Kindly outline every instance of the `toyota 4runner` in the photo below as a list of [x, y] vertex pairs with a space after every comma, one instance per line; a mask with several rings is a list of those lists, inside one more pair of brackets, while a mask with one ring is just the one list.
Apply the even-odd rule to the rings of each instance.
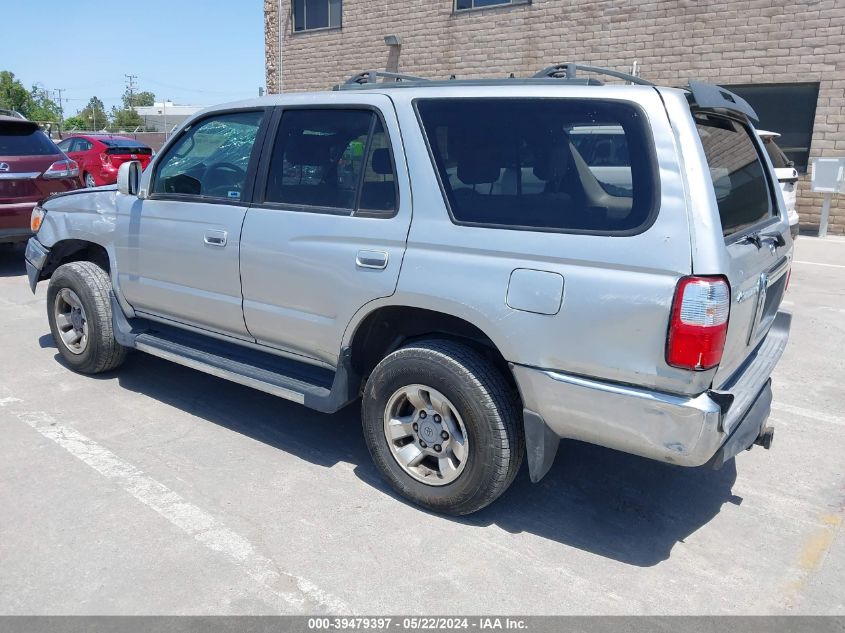
[[[719, 87], [692, 80], [686, 88], [661, 87], [611, 70], [562, 63], [525, 80], [430, 81], [374, 71], [358, 75], [332, 92], [280, 95], [203, 110], [184, 124], [141, 175], [137, 163], [122, 164], [117, 186], [57, 195], [33, 211], [32, 225], [39, 230], [25, 251], [30, 285], [49, 278], [47, 309], [50, 328], [65, 363], [82, 374], [114, 370], [133, 348], [326, 412], [333, 412], [362, 397], [363, 435], [379, 471], [400, 494], [427, 508], [451, 514], [467, 514], [488, 505], [508, 488], [525, 456], [533, 482], [547, 474], [562, 438], [581, 440], [681, 466], [719, 465], [756, 443], [769, 448], [770, 375], [787, 342], [791, 316], [778, 311], [789, 277], [792, 243], [782, 196], [747, 102]], [[595, 74], [614, 78], [604, 85]]]

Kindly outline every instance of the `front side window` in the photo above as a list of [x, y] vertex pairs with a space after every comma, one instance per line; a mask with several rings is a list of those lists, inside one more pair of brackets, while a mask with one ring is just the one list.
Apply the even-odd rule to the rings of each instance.
[[371, 110], [341, 109], [298, 109], [285, 112], [279, 125], [269, 169], [264, 202], [300, 207], [317, 207], [345, 212], [362, 211], [392, 214], [396, 207], [396, 183], [390, 144], [379, 117]]
[[152, 193], [194, 196], [216, 199], [226, 199], [236, 202], [241, 199], [246, 183], [247, 172], [254, 144], [264, 111], [251, 111], [219, 115], [206, 118], [190, 127], [170, 149], [158, 164], [154, 180]]
[[631, 233], [644, 229], [655, 212], [658, 187], [653, 145], [644, 117], [634, 104], [580, 99], [426, 99], [417, 101], [417, 108], [453, 218], [456, 222], [510, 228], [596, 233]]
[[471, 9], [495, 6], [506, 5], [529, 4], [531, 0], [455, 0], [455, 10], [459, 11]]
[[696, 124], [706, 157], [717, 201], [724, 235], [728, 236], [772, 217], [774, 212], [771, 202], [765, 169], [747, 127], [731, 119], [700, 114], [696, 116]]
[[293, 0], [292, 6], [294, 31], [298, 32], [310, 30], [333, 28], [340, 28], [341, 22], [342, 0]]

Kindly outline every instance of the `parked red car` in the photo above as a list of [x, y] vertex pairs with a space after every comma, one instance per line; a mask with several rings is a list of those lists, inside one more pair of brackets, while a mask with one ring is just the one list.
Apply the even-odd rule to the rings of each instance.
[[131, 138], [111, 135], [71, 135], [58, 143], [59, 148], [79, 164], [81, 178], [86, 187], [91, 187], [115, 184], [119, 167], [122, 163], [132, 160], [139, 160], [143, 169], [149, 164], [152, 154], [151, 148]]
[[24, 241], [34, 234], [30, 224], [32, 210], [38, 202], [54, 193], [80, 188], [78, 164], [70, 159], [42, 132], [37, 124], [18, 117], [0, 115], [0, 243]]

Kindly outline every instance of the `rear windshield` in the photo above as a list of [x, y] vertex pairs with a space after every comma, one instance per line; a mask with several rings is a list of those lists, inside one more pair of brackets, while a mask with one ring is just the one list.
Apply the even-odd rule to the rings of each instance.
[[792, 166], [789, 160], [772, 138], [764, 139], [764, 146], [771, 161], [774, 168], [778, 169], [781, 168], [788, 168]]
[[0, 156], [19, 156], [52, 155], [61, 154], [54, 143], [40, 130], [32, 130], [31, 125], [21, 126], [3, 124], [0, 128]]
[[99, 141], [108, 147], [144, 148], [148, 147], [147, 146], [133, 139], [112, 139], [98, 138]]
[[522, 229], [596, 233], [632, 233], [644, 229], [653, 216], [658, 188], [653, 146], [643, 114], [632, 104], [581, 99], [420, 99], [416, 104], [453, 218], [458, 223]]
[[765, 170], [750, 135], [750, 130], [734, 120], [716, 116], [696, 115], [696, 124], [709, 167], [710, 174], [715, 192], [724, 236], [728, 236], [772, 217], [773, 213]]
[[123, 154], [148, 155], [152, 153], [151, 148], [143, 146], [116, 145], [107, 147], [106, 153], [112, 155]]

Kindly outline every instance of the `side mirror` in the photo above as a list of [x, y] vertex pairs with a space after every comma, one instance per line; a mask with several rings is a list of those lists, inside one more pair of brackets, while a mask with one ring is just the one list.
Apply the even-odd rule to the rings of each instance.
[[131, 161], [121, 164], [118, 171], [117, 180], [118, 191], [122, 194], [127, 195], [137, 195], [139, 190], [139, 185], [141, 173], [141, 166], [139, 161]]

